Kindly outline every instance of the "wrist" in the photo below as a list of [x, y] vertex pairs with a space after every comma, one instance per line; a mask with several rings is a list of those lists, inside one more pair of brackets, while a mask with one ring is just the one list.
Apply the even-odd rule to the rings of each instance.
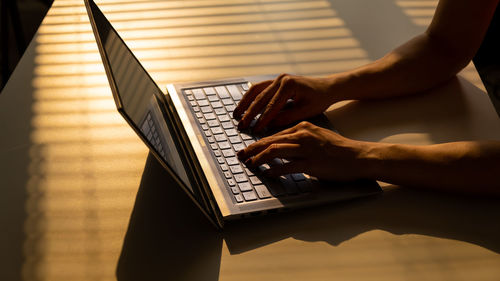
[[329, 100], [330, 104], [334, 104], [334, 103], [346, 100], [351, 100], [353, 95], [351, 94], [355, 91], [354, 87], [356, 83], [354, 83], [355, 78], [353, 74], [349, 72], [342, 72], [344, 73], [339, 73], [331, 75], [326, 78], [328, 82], [328, 86]]
[[383, 175], [383, 171], [387, 169], [384, 166], [385, 160], [387, 159], [389, 151], [391, 150], [391, 144], [387, 144], [371, 142], [360, 142], [359, 148], [360, 146], [359, 160], [361, 165], [362, 173], [363, 178], [371, 179], [375, 180], [380, 179]]

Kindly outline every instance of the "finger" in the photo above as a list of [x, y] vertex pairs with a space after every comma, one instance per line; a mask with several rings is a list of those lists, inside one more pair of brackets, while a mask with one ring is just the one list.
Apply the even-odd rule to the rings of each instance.
[[293, 95], [293, 91], [289, 89], [293, 89], [293, 79], [286, 77], [284, 77], [281, 82], [280, 86], [276, 93], [271, 100], [267, 105], [264, 111], [257, 122], [253, 130], [256, 133], [260, 132], [280, 111], [286, 104], [289, 98]]
[[262, 109], [265, 105], [274, 95], [281, 84], [281, 80], [284, 76], [284, 73], [277, 78], [265, 89], [261, 93], [257, 95], [255, 99], [248, 108], [244, 114], [242, 118], [238, 124], [238, 129], [241, 130], [248, 128], [251, 122], [255, 117]]
[[238, 152], [237, 155], [240, 160], [245, 161], [246, 159], [259, 153], [265, 149], [269, 146], [274, 143], [294, 143], [296, 137], [293, 133], [289, 135], [285, 135], [273, 136], [262, 139], [250, 145], [246, 148]]
[[233, 113], [233, 118], [237, 118], [241, 117], [241, 115], [248, 107], [258, 94], [260, 93], [266, 88], [274, 81], [272, 80], [268, 80], [266, 81], [260, 82], [254, 85], [245, 93], [235, 109]]
[[249, 158], [245, 161], [245, 165], [247, 165], [251, 167], [255, 167], [263, 164], [271, 162], [273, 159], [278, 158], [293, 159], [301, 156], [300, 149], [300, 144], [280, 143], [273, 143], [265, 149], [253, 157]]
[[292, 161], [285, 163], [281, 165], [270, 166], [270, 168], [265, 171], [265, 175], [268, 176], [273, 177], [277, 177], [283, 175], [298, 173], [302, 173], [307, 171], [307, 165], [306, 161], [300, 160], [295, 160], [297, 161]]

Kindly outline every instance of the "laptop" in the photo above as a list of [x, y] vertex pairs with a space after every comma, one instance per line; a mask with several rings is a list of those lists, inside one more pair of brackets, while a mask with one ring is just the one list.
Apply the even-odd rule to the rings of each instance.
[[[361, 197], [381, 192], [379, 185], [374, 181], [363, 180], [354, 182], [324, 182], [304, 174], [298, 173], [275, 178], [262, 177], [262, 172], [270, 166], [266, 164], [254, 170], [247, 169], [234, 154], [259, 139], [247, 132], [241, 132], [236, 129], [237, 120], [232, 119], [232, 112], [240, 99], [253, 83], [270, 77], [256, 76], [214, 81], [167, 85], [166, 93], [163, 93], [104, 16], [93, 0], [84, 0], [95, 37], [117, 108], [124, 118], [148, 147], [152, 153], [205, 216], [218, 228], [222, 228], [227, 221], [253, 216], [266, 214]], [[287, 161], [286, 159], [274, 159], [272, 165], [280, 165]]]

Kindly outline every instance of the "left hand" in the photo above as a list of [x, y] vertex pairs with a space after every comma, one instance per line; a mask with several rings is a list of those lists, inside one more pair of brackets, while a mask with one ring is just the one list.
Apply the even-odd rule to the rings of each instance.
[[363, 158], [368, 150], [370, 143], [357, 141], [345, 138], [334, 132], [314, 125], [304, 121], [293, 127], [282, 131], [252, 144], [245, 149], [237, 153], [240, 160], [250, 167], [256, 167], [265, 163], [269, 163], [276, 158], [283, 158], [290, 161], [281, 165], [272, 166], [267, 172], [268, 175], [273, 176], [296, 173], [304, 173], [321, 179], [343, 181], [353, 180], [363, 178], [369, 178], [367, 163]]

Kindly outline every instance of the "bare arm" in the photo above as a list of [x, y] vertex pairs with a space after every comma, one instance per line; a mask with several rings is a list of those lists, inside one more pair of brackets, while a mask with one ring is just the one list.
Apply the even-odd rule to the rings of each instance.
[[[305, 77], [283, 74], [273, 80], [261, 82], [255, 85], [246, 93], [234, 112], [234, 118], [242, 118], [238, 129], [247, 129], [252, 121], [262, 112], [254, 129], [258, 132], [270, 124], [280, 126], [316, 115], [322, 112], [332, 104], [339, 101], [356, 99], [360, 100], [377, 99], [413, 94], [433, 87], [447, 80], [467, 65], [480, 46], [499, 0], [440, 0], [432, 22], [426, 32], [416, 37], [374, 62], [351, 71], [335, 74], [322, 78]], [[285, 105], [289, 99], [294, 100], [294, 106], [285, 109]]]
[[394, 184], [454, 191], [481, 193], [500, 194], [500, 181], [498, 173], [500, 169], [500, 142], [492, 141], [488, 142], [456, 142], [422, 146], [417, 146], [393, 144], [370, 143], [366, 148], [364, 156], [366, 160], [368, 177]]
[[410, 94], [431, 88], [447, 80], [457, 73], [469, 63], [478, 49], [486, 32], [499, 0], [483, 0], [479, 2], [472, 0], [440, 0], [433, 19], [426, 32], [414, 38], [386, 55], [382, 58], [372, 63], [348, 72], [329, 76], [338, 83], [333, 83], [334, 101], [352, 99], [377, 99]]

